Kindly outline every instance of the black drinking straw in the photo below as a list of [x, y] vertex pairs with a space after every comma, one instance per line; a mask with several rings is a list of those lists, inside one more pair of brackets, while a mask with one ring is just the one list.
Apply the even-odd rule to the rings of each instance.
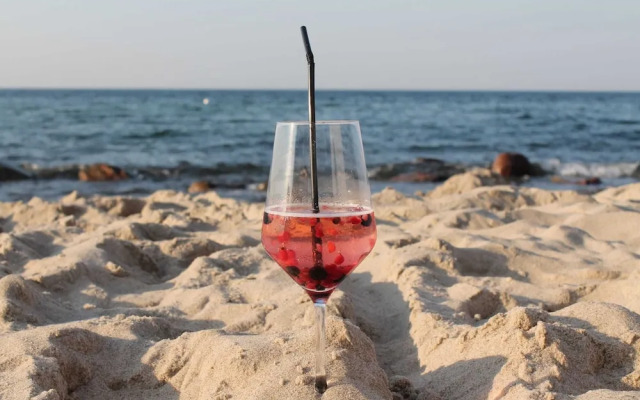
[[[313, 213], [317, 214], [320, 210], [319, 205], [316, 146], [315, 94], [315, 76], [314, 78], [315, 66], [314, 59], [307, 32], [306, 27], [302, 25], [301, 30], [307, 58], [308, 66], [308, 94], [309, 116], [310, 140], [310, 164]], [[325, 392], [327, 388], [326, 372], [324, 359], [325, 337], [325, 298], [319, 299], [314, 299], [314, 307], [316, 311], [316, 353], [315, 386], [316, 391], [321, 394]], [[318, 249], [318, 245], [322, 247], [322, 241], [321, 237], [316, 236], [315, 226], [311, 226], [311, 243], [314, 262], [314, 267], [310, 270], [326, 274], [322, 260], [322, 254]]]
[[305, 26], [301, 26], [301, 31], [305, 48], [308, 65], [308, 103], [309, 115], [310, 137], [310, 165], [311, 179], [312, 199], [313, 213], [319, 213], [319, 197], [318, 192], [317, 169], [316, 142], [316, 130], [315, 107], [315, 68], [314, 57], [311, 48], [306, 28]]

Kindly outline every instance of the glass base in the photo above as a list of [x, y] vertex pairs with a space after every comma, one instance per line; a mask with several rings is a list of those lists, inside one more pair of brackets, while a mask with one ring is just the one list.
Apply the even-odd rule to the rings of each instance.
[[316, 376], [315, 381], [315, 389], [317, 393], [323, 394], [326, 390], [328, 385], [327, 384], [326, 376]]

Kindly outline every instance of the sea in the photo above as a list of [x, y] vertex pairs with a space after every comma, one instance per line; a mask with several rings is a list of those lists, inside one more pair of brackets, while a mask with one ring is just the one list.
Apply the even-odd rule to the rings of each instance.
[[[276, 121], [308, 119], [307, 93], [303, 90], [26, 90], [0, 89], [0, 165], [25, 172], [31, 178], [0, 182], [0, 201], [27, 201], [34, 196], [54, 200], [75, 190], [84, 195], [114, 195], [143, 196], [160, 189], [185, 191], [193, 181], [210, 181], [222, 195], [254, 201], [264, 200], [264, 192], [258, 188], [268, 179]], [[457, 171], [488, 166], [499, 152], [519, 152], [546, 171], [546, 175], [522, 181], [522, 185], [558, 189], [597, 190], [639, 181], [640, 143], [640, 93], [432, 91], [321, 91], [316, 92], [316, 115], [318, 120], [347, 119], [360, 121], [367, 164], [373, 192], [389, 186], [408, 194], [433, 189], [439, 182], [399, 182], [397, 176], [425, 165]], [[103, 162], [124, 169], [129, 179], [105, 182], [83, 182], [76, 179], [79, 166]], [[578, 182], [589, 177], [599, 177], [602, 183], [588, 189]]]

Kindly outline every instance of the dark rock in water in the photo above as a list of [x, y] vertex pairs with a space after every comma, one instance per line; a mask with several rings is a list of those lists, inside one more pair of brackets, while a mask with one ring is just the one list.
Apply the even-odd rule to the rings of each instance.
[[412, 162], [399, 163], [382, 165], [371, 170], [370, 177], [373, 180], [408, 182], [441, 182], [458, 173], [464, 172], [464, 168], [460, 166], [447, 163], [441, 160], [425, 158], [418, 158]]
[[78, 174], [78, 179], [82, 181], [112, 181], [126, 179], [129, 177], [124, 170], [118, 167], [100, 163], [101, 164], [94, 164], [80, 167]]
[[188, 189], [188, 193], [201, 193], [206, 192], [214, 188], [215, 186], [214, 184], [207, 181], [195, 181], [190, 185]]
[[32, 177], [29, 173], [25, 171], [20, 168], [14, 166], [10, 166], [6, 164], [0, 163], [0, 181], [4, 181], [19, 180], [29, 179]]
[[517, 178], [525, 176], [535, 176], [539, 175], [539, 171], [531, 164], [527, 157], [519, 153], [500, 153], [494, 160], [490, 169], [494, 172], [497, 173], [506, 178]]
[[543, 169], [540, 165], [541, 164], [534, 163], [530, 163], [531, 167], [531, 172], [530, 176], [538, 177], [547, 176], [549, 172]]
[[598, 185], [603, 183], [599, 177], [590, 177], [581, 180], [577, 182], [577, 184], [582, 185]]
[[640, 162], [635, 169], [631, 174], [631, 176], [637, 179], [640, 179]]
[[421, 157], [417, 157], [414, 161], [413, 163], [418, 164], [426, 164], [443, 165], [446, 163], [442, 160], [437, 159], [433, 158]]

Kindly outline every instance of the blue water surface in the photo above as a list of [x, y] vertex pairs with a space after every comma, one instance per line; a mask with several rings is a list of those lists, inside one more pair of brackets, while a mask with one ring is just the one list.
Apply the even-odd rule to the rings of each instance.
[[[88, 194], [145, 194], [164, 187], [183, 191], [193, 179], [206, 179], [232, 185], [263, 182], [267, 178], [272, 148], [274, 130], [277, 120], [307, 120], [307, 95], [305, 91], [139, 90], [0, 90], [0, 163], [33, 168], [63, 168], [67, 166], [105, 162], [132, 171], [129, 182], [85, 183], [65, 178], [45, 180], [0, 183], [0, 200], [27, 199], [35, 195], [52, 199], [76, 189]], [[630, 176], [640, 160], [640, 93], [454, 92], [352, 91], [318, 91], [316, 100], [317, 119], [355, 119], [360, 121], [368, 167], [372, 169], [387, 164], [407, 163], [419, 158], [434, 158], [468, 167], [488, 165], [498, 152], [519, 151], [552, 173], [569, 178], [600, 176], [606, 186], [634, 181]], [[246, 196], [247, 190], [227, 189], [231, 195]], [[402, 190], [409, 191], [421, 186], [398, 184]], [[394, 183], [373, 181], [374, 189]]]

